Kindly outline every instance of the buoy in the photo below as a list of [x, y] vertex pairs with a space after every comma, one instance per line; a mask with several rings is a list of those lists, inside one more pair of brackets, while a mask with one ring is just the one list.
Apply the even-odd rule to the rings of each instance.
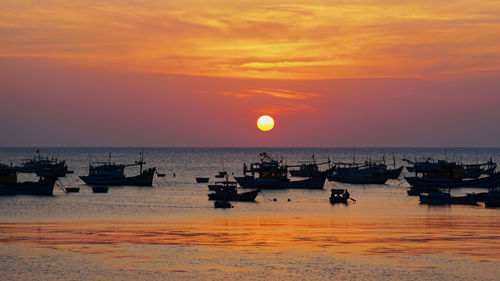
[[292, 200], [290, 198], [286, 201], [290, 202]]
[[273, 201], [277, 201], [277, 199], [275, 198], [273, 198]]

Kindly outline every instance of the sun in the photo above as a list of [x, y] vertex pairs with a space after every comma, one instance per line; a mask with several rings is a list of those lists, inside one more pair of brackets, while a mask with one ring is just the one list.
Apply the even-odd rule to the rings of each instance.
[[272, 117], [268, 115], [263, 115], [259, 117], [257, 121], [257, 127], [262, 131], [269, 131], [273, 129], [274, 125], [274, 121]]

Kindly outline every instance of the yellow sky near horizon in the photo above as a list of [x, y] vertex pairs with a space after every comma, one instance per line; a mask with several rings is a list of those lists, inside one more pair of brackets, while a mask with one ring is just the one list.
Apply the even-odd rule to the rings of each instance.
[[500, 63], [500, 1], [311, 1], [300, 0], [294, 1], [127, 1], [112, 0], [96, 1], [27, 1], [5, 0], [0, 3], [0, 57], [29, 57], [46, 58], [109, 71], [145, 72], [227, 77], [288, 79], [323, 79], [373, 77], [423, 77], [428, 78], [474, 71], [498, 71]]

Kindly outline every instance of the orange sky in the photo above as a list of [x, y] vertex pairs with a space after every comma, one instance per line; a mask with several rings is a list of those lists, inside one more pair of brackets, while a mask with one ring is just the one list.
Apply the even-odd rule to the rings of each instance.
[[314, 79], [360, 77], [434, 77], [464, 72], [498, 70], [500, 63], [500, 1], [389, 1], [262, 1], [258, 0], [238, 1], [123, 1], [115, 0], [93, 1], [33, 1], [3, 0], [0, 6], [0, 26], [2, 33], [1, 56], [32, 56], [53, 58], [106, 70], [237, 77], [298, 79]]
[[[491, 127], [500, 122], [497, 112], [500, 100], [500, 1], [266, 1], [78, 1], [55, 0], [39, 1], [2, 0], [0, 5], [0, 124], [13, 132], [0, 141], [0, 145], [314, 145], [328, 146], [345, 145], [499, 145], [500, 133], [491, 133]], [[272, 133], [264, 135], [255, 130], [255, 122], [259, 114], [271, 114], [278, 123]], [[165, 134], [152, 132], [161, 126]], [[223, 139], [215, 137], [232, 131]], [[149, 138], [135, 138], [139, 134]]]

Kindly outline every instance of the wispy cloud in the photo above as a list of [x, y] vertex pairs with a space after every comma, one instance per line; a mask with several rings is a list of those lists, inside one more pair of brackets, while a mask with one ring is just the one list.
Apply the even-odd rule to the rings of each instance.
[[236, 91], [227, 91], [221, 92], [221, 94], [233, 96], [240, 98], [245, 98], [259, 96], [268, 96], [281, 99], [303, 100], [312, 97], [316, 97], [320, 94], [309, 92], [296, 91], [284, 89], [262, 88], [264, 89], [247, 89]]

